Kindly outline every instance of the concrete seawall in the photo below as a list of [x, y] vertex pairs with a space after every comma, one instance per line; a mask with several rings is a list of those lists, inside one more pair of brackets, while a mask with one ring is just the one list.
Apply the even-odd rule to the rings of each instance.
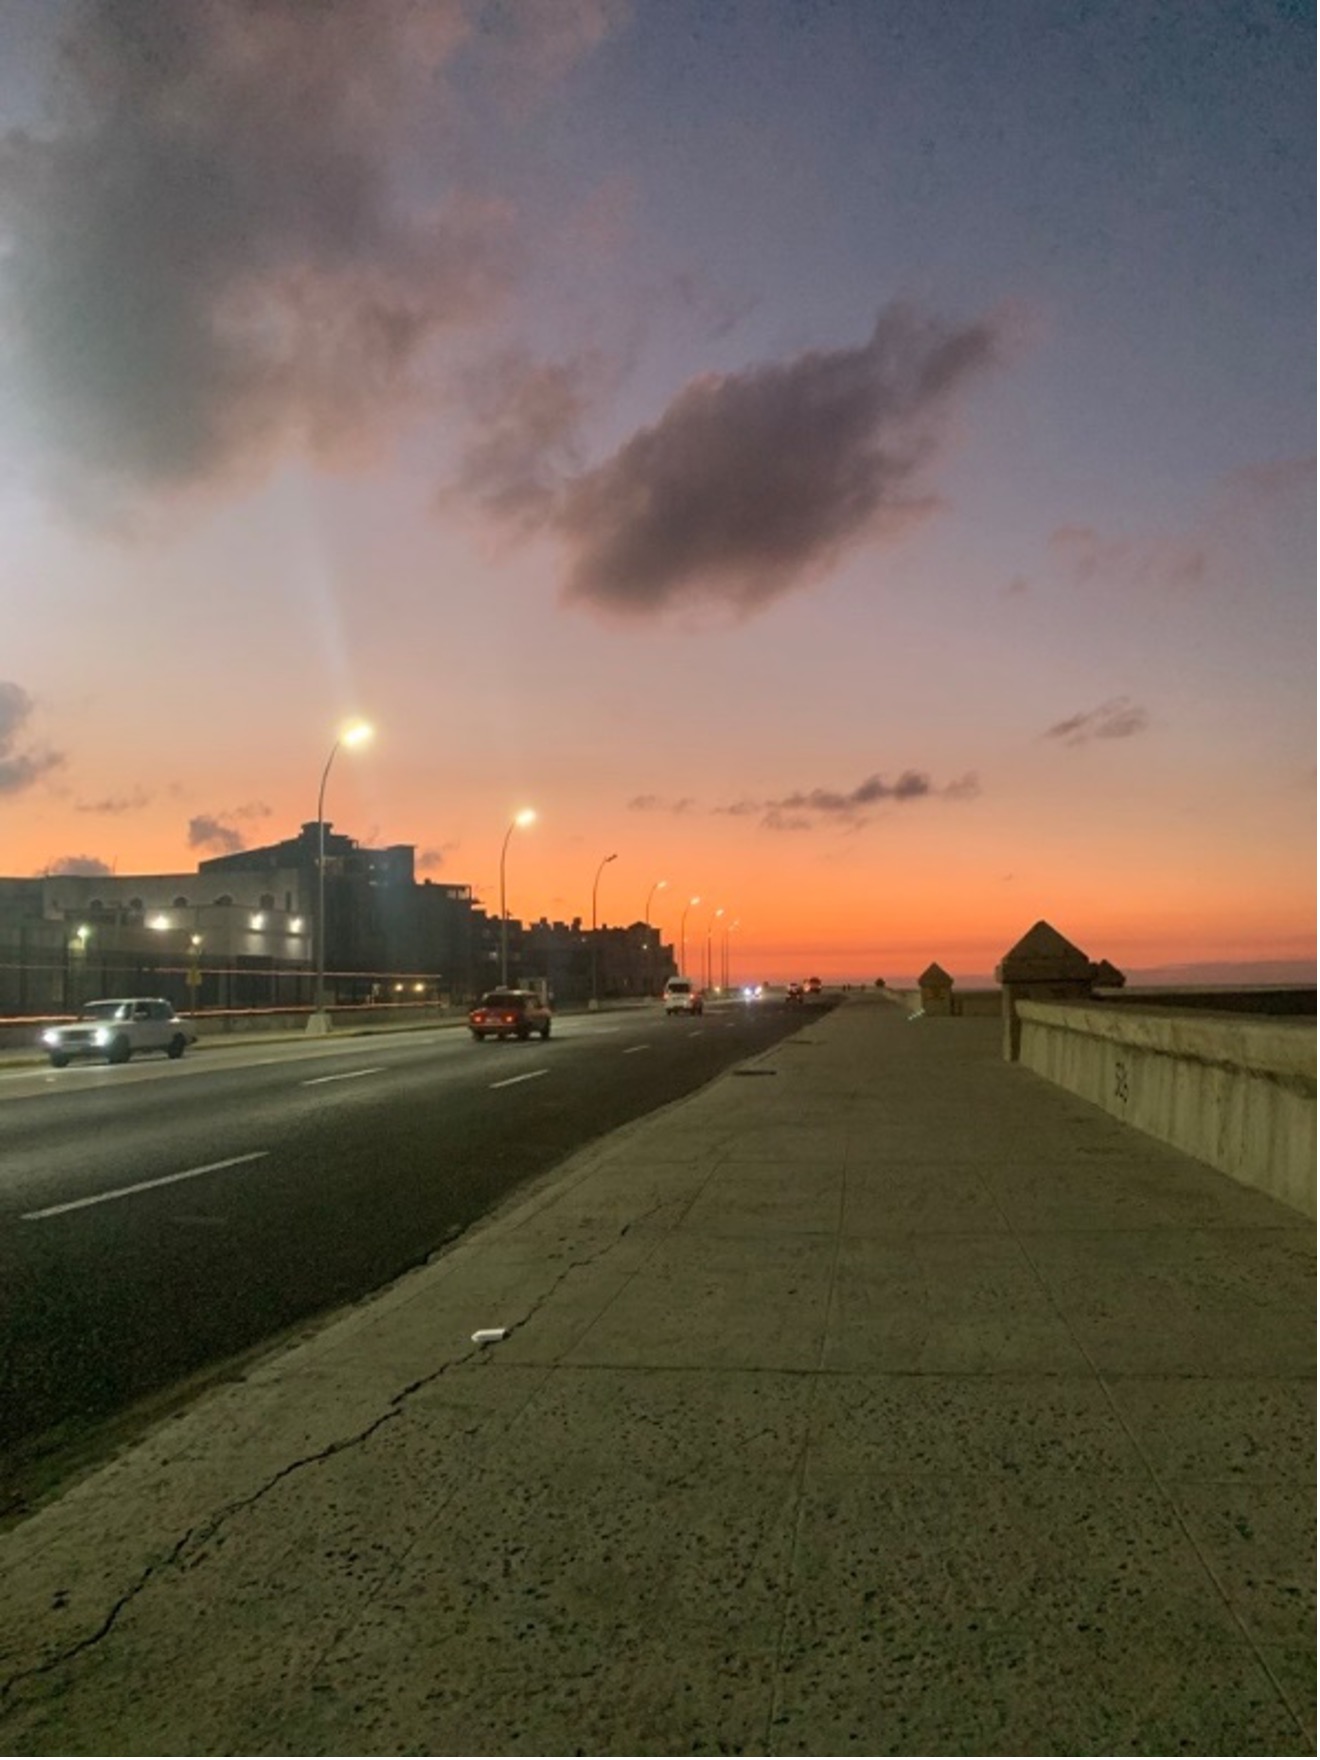
[[1140, 1012], [1133, 1006], [1079, 1005], [1024, 1001], [1020, 1003], [1022, 1065], [1120, 1119], [1314, 1218], [1316, 1214], [1316, 1025], [1308, 1020], [1266, 1020], [1202, 1013]]

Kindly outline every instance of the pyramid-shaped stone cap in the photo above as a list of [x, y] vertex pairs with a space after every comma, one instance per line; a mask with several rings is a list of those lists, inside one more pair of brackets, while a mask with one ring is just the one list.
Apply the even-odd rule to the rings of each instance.
[[918, 985], [923, 988], [951, 987], [954, 981], [951, 975], [944, 970], [938, 963], [932, 962], [920, 975], [918, 979]]
[[1006, 953], [996, 970], [996, 977], [1001, 982], [1059, 981], [1075, 979], [1090, 981], [1092, 964], [1087, 955], [1044, 920], [1040, 920]]
[[1095, 985], [1108, 988], [1122, 988], [1126, 982], [1125, 974], [1107, 960], [1102, 959], [1092, 966], [1092, 980]]

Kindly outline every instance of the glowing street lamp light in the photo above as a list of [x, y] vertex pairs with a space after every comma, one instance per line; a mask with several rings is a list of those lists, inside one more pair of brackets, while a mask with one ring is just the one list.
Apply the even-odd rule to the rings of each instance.
[[341, 746], [356, 747], [371, 739], [374, 731], [368, 723], [359, 720], [348, 724], [341, 732], [330, 749], [321, 778], [317, 805], [318, 841], [318, 901], [315, 927], [316, 951], [316, 980], [315, 1005], [318, 1015], [323, 1013], [325, 1004], [324, 988], [326, 932], [325, 889], [325, 836], [324, 801], [327, 779], [336, 754]]
[[680, 975], [686, 975], [685, 932], [685, 927], [688, 914], [691, 907], [701, 903], [700, 895], [692, 897], [684, 908], [680, 921], [680, 958], [679, 969]]
[[598, 990], [597, 902], [599, 882], [604, 867], [617, 859], [617, 852], [604, 857], [597, 868], [593, 884], [592, 901], [591, 981], [591, 1008], [599, 1007]]
[[501, 850], [499, 875], [500, 879], [501, 955], [500, 960], [501, 986], [508, 986], [508, 921], [506, 901], [506, 859], [509, 842], [514, 830], [532, 824], [537, 816], [533, 809], [527, 808], [517, 813], [506, 831]]

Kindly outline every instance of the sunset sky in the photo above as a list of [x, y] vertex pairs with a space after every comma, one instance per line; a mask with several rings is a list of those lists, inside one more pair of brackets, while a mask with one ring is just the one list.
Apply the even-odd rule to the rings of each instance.
[[377, 737], [334, 761], [325, 816], [361, 842], [416, 844], [422, 874], [471, 885], [496, 910], [500, 843], [517, 809], [539, 813], [508, 851], [510, 912], [586, 919], [601, 858], [601, 920], [632, 922], [661, 878], [652, 917], [672, 939], [687, 898], [689, 953], [718, 906], [736, 920], [734, 969], [761, 977], [983, 974], [1039, 916], [1124, 969], [1315, 957], [1314, 18], [1300, 3], [895, 0], [5, 0], [0, 11], [0, 873], [183, 871], [210, 855], [283, 838], [314, 817], [322, 765], [342, 724], [365, 715]]

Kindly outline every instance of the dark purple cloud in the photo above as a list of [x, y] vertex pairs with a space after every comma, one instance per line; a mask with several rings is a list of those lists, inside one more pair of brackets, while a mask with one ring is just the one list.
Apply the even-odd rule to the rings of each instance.
[[737, 373], [705, 375], [682, 390], [655, 425], [633, 435], [610, 459], [568, 483], [552, 521], [569, 551], [566, 598], [608, 612], [646, 616], [683, 603], [712, 604], [746, 614], [813, 578], [858, 542], [895, 534], [936, 505], [921, 476], [945, 433], [957, 398], [997, 356], [1000, 330], [990, 321], [956, 327], [903, 305], [882, 311], [869, 341], [859, 348], [811, 352]]
[[1145, 730], [1149, 724], [1148, 712], [1125, 695], [1109, 700], [1095, 709], [1076, 714], [1050, 727], [1040, 738], [1058, 740], [1076, 747], [1095, 739], [1117, 739], [1130, 737]]
[[64, 754], [44, 747], [17, 749], [34, 707], [33, 698], [16, 682], [0, 680], [0, 795], [16, 794], [24, 791], [65, 762]]
[[245, 0], [171, 5], [155, 0], [86, 0], [70, 12], [61, 65], [65, 89], [58, 128], [47, 134], [12, 131], [0, 141], [0, 221], [7, 243], [0, 270], [9, 355], [8, 406], [31, 422], [33, 440], [69, 495], [167, 490], [205, 482], [292, 445], [325, 454], [358, 441], [408, 396], [413, 365], [444, 326], [483, 320], [508, 281], [507, 213], [443, 188], [429, 207], [402, 192], [390, 169], [406, 118], [436, 104], [436, 77], [465, 35], [471, 19], [461, 5], [413, 5], [410, 0]]
[[454, 483], [437, 498], [442, 507], [452, 492], [475, 502], [516, 533], [542, 528], [552, 516], [565, 474], [579, 467], [578, 445], [581, 421], [612, 375], [602, 357], [583, 357], [563, 362], [540, 362], [517, 348], [488, 361], [466, 376], [461, 389], [476, 435], [465, 449]]

